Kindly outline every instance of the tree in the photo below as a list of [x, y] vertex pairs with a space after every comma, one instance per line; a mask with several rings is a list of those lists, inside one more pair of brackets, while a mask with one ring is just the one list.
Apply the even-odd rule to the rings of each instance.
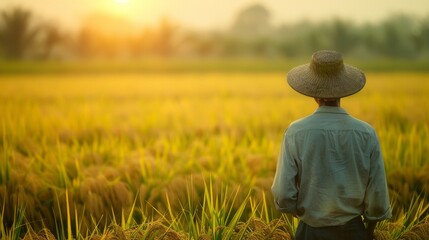
[[347, 22], [343, 20], [337, 19], [335, 19], [331, 24], [331, 37], [333, 46], [332, 48], [340, 52], [345, 54], [350, 51], [354, 48], [358, 40], [357, 35], [357, 30], [356, 30], [351, 22]]
[[419, 51], [429, 51], [429, 17], [427, 17], [421, 21], [420, 26], [419, 32], [416, 40], [416, 44]]
[[132, 43], [136, 37], [135, 36], [135, 30], [132, 24], [127, 19], [113, 15], [104, 13], [98, 13], [87, 16], [84, 21], [76, 38], [76, 47], [81, 57], [90, 58], [94, 57], [119, 58], [131, 56], [130, 51], [131, 51], [137, 48], [136, 43]]
[[42, 58], [46, 59], [50, 57], [54, 48], [60, 43], [63, 41], [63, 34], [62, 34], [57, 26], [50, 24], [46, 25], [44, 25], [41, 29], [43, 34], [42, 45], [43, 49]]
[[32, 26], [32, 15], [29, 11], [19, 8], [15, 8], [9, 11], [4, 11], [1, 13], [0, 32], [0, 43], [6, 58], [13, 59], [22, 59], [32, 48], [35, 43], [36, 37], [39, 32], [39, 28], [35, 26]]
[[414, 34], [416, 30], [416, 26], [415, 19], [409, 16], [403, 15], [394, 15], [388, 19], [382, 24], [383, 42], [384, 44], [382, 48], [387, 56], [392, 57], [413, 57], [417, 54], [417, 50], [415, 42], [415, 38]]
[[157, 30], [157, 35], [155, 44], [155, 48], [156, 52], [162, 56], [166, 57], [171, 55], [172, 53], [173, 55], [174, 45], [174, 39], [175, 35], [177, 32], [177, 26], [172, 23], [171, 22], [168, 18], [163, 18], [165, 19], [162, 19], [159, 26]]
[[232, 33], [245, 37], [254, 36], [267, 35], [270, 31], [271, 27], [270, 22], [270, 14], [268, 10], [262, 5], [257, 4], [246, 8], [239, 13], [232, 27]]

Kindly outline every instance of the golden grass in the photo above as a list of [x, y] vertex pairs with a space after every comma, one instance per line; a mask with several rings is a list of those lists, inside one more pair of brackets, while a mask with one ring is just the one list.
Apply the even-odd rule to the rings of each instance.
[[[174, 238], [173, 230], [182, 237], [227, 236], [233, 239], [235, 235], [251, 239], [269, 235], [274, 239], [293, 235], [293, 224], [283, 219], [279, 227], [273, 227], [271, 222], [282, 217], [274, 209], [269, 189], [274, 175], [278, 150], [284, 130], [291, 121], [312, 113], [317, 108], [313, 100], [299, 95], [286, 86], [285, 75], [275, 73], [253, 74], [179, 74], [69, 75], [4, 76], [0, 81], [0, 206], [5, 206], [0, 217], [5, 228], [10, 228], [16, 217], [17, 208], [25, 207], [25, 218], [35, 230], [50, 229], [58, 238], [71, 238], [71, 232], [77, 236], [115, 236], [121, 240], [122, 233], [130, 239], [124, 219], [131, 218], [131, 225], [163, 219], [165, 238]], [[404, 212], [417, 194], [421, 194], [420, 201], [426, 204], [429, 187], [428, 169], [429, 135], [429, 74], [420, 73], [368, 74], [367, 85], [362, 92], [343, 100], [342, 104], [351, 114], [368, 122], [375, 127], [380, 138], [394, 209], [393, 223], [404, 224]], [[231, 211], [231, 215], [208, 216], [218, 211], [222, 203]], [[110, 227], [113, 223], [120, 223], [122, 230]], [[379, 228], [379, 235], [394, 236]], [[48, 234], [38, 231], [31, 236]], [[242, 215], [234, 215], [241, 208]], [[209, 180], [213, 183], [208, 190]]]

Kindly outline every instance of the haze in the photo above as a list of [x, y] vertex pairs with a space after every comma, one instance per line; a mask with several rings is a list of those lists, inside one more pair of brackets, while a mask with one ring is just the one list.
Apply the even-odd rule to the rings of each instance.
[[154, 24], [162, 18], [167, 17], [183, 26], [196, 29], [215, 29], [227, 27], [232, 23], [236, 14], [242, 9], [252, 4], [259, 3], [264, 5], [270, 10], [272, 23], [277, 24], [288, 22], [295, 22], [304, 19], [314, 21], [324, 20], [335, 17], [351, 20], [358, 23], [365, 22], [373, 22], [386, 18], [389, 14], [400, 13], [411, 14], [417, 16], [429, 16], [429, 4], [427, 0], [413, 0], [409, 1], [399, 0], [370, 0], [350, 1], [338, 0], [322, 1], [302, 0], [298, 1], [266, 0], [255, 1], [243, 0], [156, 0], [130, 0], [126, 1], [112, 0], [22, 0], [0, 0], [0, 9], [16, 6], [21, 6], [32, 11], [46, 20], [57, 21], [65, 26], [73, 28], [78, 27], [83, 19], [89, 15], [101, 12], [117, 15], [127, 19], [136, 24]]

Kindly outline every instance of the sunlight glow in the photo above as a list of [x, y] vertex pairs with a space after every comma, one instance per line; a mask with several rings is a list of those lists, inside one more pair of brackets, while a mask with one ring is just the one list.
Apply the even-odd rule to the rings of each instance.
[[114, 16], [123, 18], [130, 19], [138, 15], [137, 8], [141, 11], [142, 7], [139, 3], [138, 1], [122, 0], [113, 0], [109, 1], [101, 1], [99, 2], [104, 4], [100, 4], [100, 10], [105, 13], [108, 14], [114, 15]]
[[128, 0], [114, 0], [115, 3], [120, 4], [127, 4], [128, 2]]

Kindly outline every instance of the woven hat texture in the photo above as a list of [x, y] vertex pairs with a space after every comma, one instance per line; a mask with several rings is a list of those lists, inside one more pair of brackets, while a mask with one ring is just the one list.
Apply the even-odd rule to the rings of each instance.
[[364, 86], [366, 82], [365, 74], [357, 68], [343, 63], [343, 60], [341, 54], [335, 51], [329, 50], [322, 50], [313, 54], [310, 63], [298, 66], [289, 71], [287, 75], [287, 82], [296, 91], [307, 96], [318, 98], [340, 98], [349, 96], [361, 90]]

